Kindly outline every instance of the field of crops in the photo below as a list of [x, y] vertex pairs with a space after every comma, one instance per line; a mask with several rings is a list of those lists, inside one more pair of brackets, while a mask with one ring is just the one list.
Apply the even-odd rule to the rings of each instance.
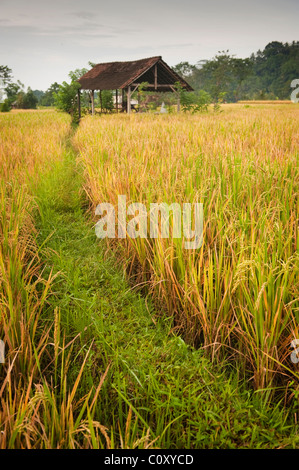
[[298, 377], [297, 368], [289, 362], [290, 341], [299, 337], [298, 282], [298, 190], [299, 108], [294, 106], [256, 107], [247, 108], [240, 105], [227, 105], [222, 113], [191, 116], [186, 114], [163, 116], [144, 115], [85, 118], [74, 139], [85, 168], [85, 188], [94, 208], [101, 202], [110, 202], [116, 207], [118, 195], [126, 195], [128, 202], [142, 202], [148, 207], [151, 202], [202, 202], [204, 209], [204, 231], [202, 248], [195, 250], [183, 250], [181, 239], [164, 238], [112, 240], [112, 247], [122, 248], [120, 255], [135, 283], [145, 285], [153, 295], [162, 313], [173, 318], [173, 325], [187, 341], [204, 347], [212, 358], [233, 357], [250, 371], [250, 379], [257, 389], [275, 385], [283, 378], [288, 381]]
[[[146, 114], [86, 116], [77, 127], [72, 127], [69, 115], [53, 111], [16, 111], [0, 114], [0, 340], [5, 343], [5, 362], [0, 364], [0, 448], [183, 448], [298, 447], [298, 364], [290, 360], [290, 343], [299, 337], [298, 193], [299, 105], [223, 105], [221, 112], [192, 115], [186, 113], [163, 115]], [[162, 237], [97, 239], [93, 225], [100, 219], [94, 212], [99, 203], [111, 203], [117, 209], [119, 195], [126, 196], [126, 203], [142, 203], [148, 208], [151, 203], [203, 203], [203, 244], [198, 249], [185, 249], [183, 238]]]
[[[62, 157], [63, 151], [63, 142], [70, 130], [70, 118], [66, 115], [58, 115], [54, 112], [20, 112], [0, 115], [0, 249], [0, 335], [5, 344], [5, 360], [0, 369], [0, 448], [33, 448], [56, 447], [55, 442], [67, 440], [69, 447], [73, 446], [63, 431], [64, 427], [70, 439], [74, 439], [76, 434], [71, 424], [73, 402], [66, 382], [67, 366], [64, 358], [59, 357], [63, 345], [59, 338], [60, 322], [58, 310], [51, 309], [47, 322], [41, 315], [47, 308], [53, 280], [52, 272], [45, 277], [41, 256], [41, 248], [37, 242], [37, 232], [35, 223], [38, 207], [35, 195], [37, 185]], [[58, 377], [61, 382], [62, 394], [56, 393]], [[57, 416], [62, 408], [66, 408], [64, 414]]]

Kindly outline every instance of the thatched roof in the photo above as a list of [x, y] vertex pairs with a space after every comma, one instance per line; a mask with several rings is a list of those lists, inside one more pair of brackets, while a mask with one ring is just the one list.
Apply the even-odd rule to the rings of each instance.
[[[147, 82], [152, 86], [147, 89], [150, 91], [173, 91], [172, 85], [179, 81], [182, 87], [188, 91], [192, 91], [192, 87], [181, 77], [175, 72], [162, 60], [161, 56], [153, 57], [134, 61], [101, 63], [95, 66], [78, 80], [81, 85], [81, 89], [90, 90], [103, 90], [124, 89], [131, 85], [144, 82]], [[155, 69], [156, 71], [156, 82], [155, 79]]]

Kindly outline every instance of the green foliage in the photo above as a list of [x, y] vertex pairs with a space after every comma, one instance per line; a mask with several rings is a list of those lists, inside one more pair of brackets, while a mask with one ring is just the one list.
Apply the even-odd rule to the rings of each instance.
[[139, 111], [145, 111], [147, 110], [150, 99], [150, 93], [146, 91], [147, 88], [149, 83], [145, 81], [138, 86], [137, 97], [138, 101]]
[[25, 93], [22, 83], [18, 81], [17, 83], [12, 83], [7, 86], [5, 90], [7, 94], [7, 98], [6, 103], [10, 109], [13, 104], [16, 109], [36, 109], [38, 101], [38, 99], [30, 88]]
[[0, 79], [3, 83], [4, 85], [10, 83], [12, 79], [12, 70], [7, 66], [0, 65]]
[[0, 112], [9, 112], [11, 110], [11, 106], [9, 100], [7, 99], [2, 103], [0, 103]]
[[5, 91], [7, 95], [7, 97], [10, 103], [12, 103], [16, 101], [19, 94], [21, 93], [25, 93], [23, 83], [18, 80], [14, 83], [10, 83], [6, 86]]
[[72, 82], [76, 81], [82, 76], [89, 71], [85, 68], [79, 69], [79, 68], [72, 71], [70, 71], [69, 74], [68, 74]]
[[208, 107], [212, 100], [211, 96], [203, 90], [193, 92], [189, 92], [185, 91], [180, 82], [176, 82], [175, 87], [179, 96], [182, 109], [185, 112], [189, 111], [193, 114], [199, 112], [204, 112], [208, 111]]
[[226, 93], [225, 99], [229, 102], [235, 102], [242, 99], [290, 99], [290, 84], [293, 79], [299, 77], [299, 42], [285, 43], [274, 41], [267, 45], [263, 51], [259, 51], [248, 58], [237, 58], [229, 54], [229, 51], [221, 51], [211, 60], [198, 62], [195, 67], [187, 62], [182, 62], [173, 68], [174, 70], [187, 80], [195, 90], [203, 89], [211, 95], [214, 102], [217, 103], [221, 93]]
[[58, 92], [59, 90], [59, 84], [56, 82], [54, 82], [46, 91], [40, 100], [40, 105], [45, 106], [54, 106], [55, 102], [54, 94]]
[[229, 101], [235, 101], [239, 99], [240, 89], [241, 86], [246, 77], [251, 73], [252, 65], [249, 59], [238, 59], [228, 54], [228, 51], [221, 51], [211, 60], [206, 62], [200, 69], [194, 73], [200, 88], [204, 88], [211, 95], [214, 102], [218, 101], [220, 95], [225, 92]]
[[5, 66], [0, 66], [0, 79], [5, 86], [4, 90], [7, 96], [7, 98], [1, 107], [1, 111], [6, 112], [10, 110], [13, 103], [16, 107], [20, 109], [35, 109], [38, 101], [36, 94], [39, 93], [44, 93], [36, 89], [34, 93], [29, 87], [26, 93], [23, 84], [18, 80], [14, 84], [12, 81], [12, 70]]
[[213, 107], [214, 112], [221, 112], [221, 105], [224, 101], [225, 95], [226, 97], [226, 92], [220, 92], [216, 101], [214, 102]]
[[77, 94], [80, 87], [78, 82], [73, 81], [69, 84], [64, 81], [59, 87], [58, 93], [53, 92], [55, 106], [60, 110], [69, 113], [74, 119], [77, 112]]
[[33, 93], [34, 95], [37, 99], [38, 105], [45, 94], [45, 92], [41, 90], [33, 90]]
[[173, 67], [173, 70], [181, 76], [182, 78], [187, 79], [193, 74], [196, 69], [196, 67], [195, 65], [191, 65], [189, 62], [185, 61], [184, 62], [180, 62], [180, 63]]
[[[67, 83], [65, 80], [59, 87], [58, 91], [56, 93], [53, 89], [52, 94], [54, 98], [54, 103], [57, 108], [62, 111], [66, 112], [72, 116], [73, 122], [77, 122], [79, 118], [78, 111], [78, 100], [77, 96], [80, 85], [77, 80], [88, 71], [84, 68], [82, 69], [77, 69], [68, 73], [72, 83]], [[89, 100], [87, 91], [81, 94], [81, 102], [82, 112], [84, 115], [84, 107], [89, 107]], [[53, 84], [52, 87], [56, 86], [58, 84]]]
[[38, 100], [31, 89], [29, 87], [27, 93], [25, 93], [22, 91], [18, 94], [16, 102], [16, 107], [19, 109], [36, 109], [37, 104]]
[[213, 101], [209, 93], [202, 90], [194, 92], [183, 92], [181, 95], [181, 103], [183, 112], [189, 111], [193, 114], [197, 112], [207, 112], [209, 104]]
[[105, 112], [109, 112], [113, 110], [114, 108], [113, 96], [113, 92], [109, 90], [102, 90], [101, 94], [101, 98], [99, 95], [98, 102], [101, 107], [101, 110]]

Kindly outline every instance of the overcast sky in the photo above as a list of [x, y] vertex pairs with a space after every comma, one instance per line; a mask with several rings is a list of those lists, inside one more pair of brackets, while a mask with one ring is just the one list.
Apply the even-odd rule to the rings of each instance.
[[247, 57], [273, 40], [288, 42], [298, 40], [299, 0], [125, 0], [0, 0], [0, 65], [7, 65], [13, 70], [14, 80], [18, 79], [31, 88], [45, 90], [55, 81], [60, 83], [64, 80], [68, 80], [68, 72], [77, 68], [88, 67], [88, 61], [99, 63], [108, 61], [131, 60], [160, 55], [171, 66], [185, 60], [195, 64], [200, 60], [212, 58], [219, 50], [227, 50], [239, 57]]

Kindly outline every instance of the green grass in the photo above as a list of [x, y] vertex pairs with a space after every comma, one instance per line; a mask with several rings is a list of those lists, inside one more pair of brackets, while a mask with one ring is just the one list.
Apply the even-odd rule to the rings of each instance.
[[[264, 397], [246, 389], [243, 376], [234, 368], [224, 367], [224, 363], [211, 365], [201, 349], [195, 350], [171, 332], [172, 322], [166, 315], [157, 315], [150, 300], [143, 297], [130, 287], [111, 252], [107, 258], [105, 241], [100, 241], [96, 238], [82, 191], [82, 170], [75, 162], [76, 156], [68, 143], [63, 161], [57, 161], [35, 190], [38, 207], [37, 223], [45, 278], [52, 272], [57, 275], [52, 286], [52, 294], [43, 313], [43, 322], [47, 325], [55, 322], [53, 345], [57, 350], [50, 365], [44, 364], [48, 380], [55, 383], [56, 403], [60, 403], [67, 389], [72, 390], [76, 401], [73, 418], [77, 424], [83, 414], [87, 414], [86, 433], [93, 448], [144, 448], [148, 446], [163, 448], [176, 448], [297, 447], [298, 440], [290, 409], [288, 414], [278, 405], [268, 404]], [[52, 435], [51, 446], [70, 446], [69, 442], [63, 441], [63, 432]], [[61, 420], [62, 411], [56, 407], [54, 417], [49, 415], [49, 419]], [[79, 439], [73, 446], [79, 447], [83, 444]], [[96, 390], [100, 382], [101, 387], [98, 396]], [[92, 405], [85, 399], [90, 396]]]

